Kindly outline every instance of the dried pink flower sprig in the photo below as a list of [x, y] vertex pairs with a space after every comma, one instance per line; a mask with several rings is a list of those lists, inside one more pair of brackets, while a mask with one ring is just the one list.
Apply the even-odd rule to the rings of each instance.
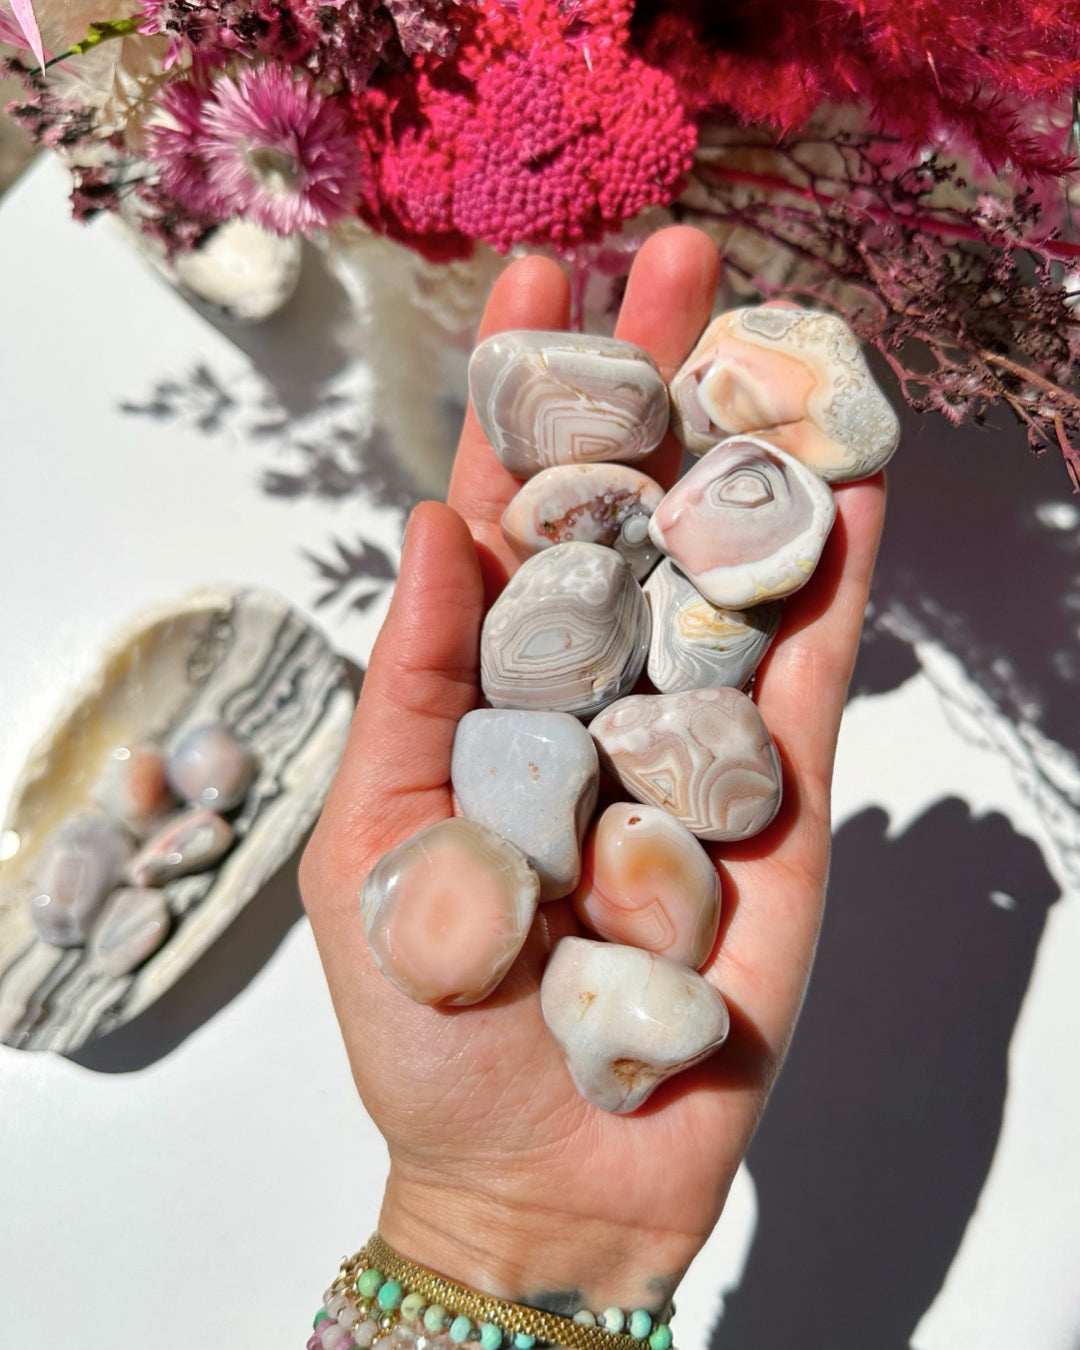
[[1080, 0], [913, 0], [730, 0], [370, 0], [38, 0], [0, 0], [0, 32], [39, 52], [18, 62], [29, 88], [14, 114], [74, 165], [76, 214], [119, 209], [172, 251], [197, 245], [218, 222], [240, 215], [278, 232], [318, 233], [351, 216], [437, 260], [465, 257], [479, 241], [504, 251], [519, 245], [554, 247], [579, 269], [612, 259], [627, 268], [630, 250], [609, 247], [614, 232], [649, 206], [694, 218], [715, 233], [735, 295], [788, 294], [835, 308], [892, 363], [910, 400], [956, 418], [981, 415], [988, 402], [1004, 400], [1024, 422], [1034, 445], [1058, 444], [1075, 477], [1080, 421], [1073, 389], [1077, 351], [1067, 275], [1078, 257], [1071, 216], [1078, 142], [1073, 90], [1080, 82]]

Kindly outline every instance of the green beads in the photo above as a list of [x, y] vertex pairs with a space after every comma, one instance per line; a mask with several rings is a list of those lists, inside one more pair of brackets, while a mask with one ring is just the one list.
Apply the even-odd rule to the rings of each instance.
[[321, 1322], [327, 1319], [328, 1315], [327, 1311], [325, 1307], [320, 1307], [315, 1314], [312, 1325], [314, 1329], [318, 1327]]
[[393, 1280], [387, 1280], [379, 1288], [376, 1296], [379, 1307], [386, 1311], [396, 1308], [401, 1301], [403, 1293], [403, 1288], [400, 1282]]
[[599, 1324], [606, 1330], [613, 1333], [620, 1333], [624, 1330], [626, 1323], [625, 1315], [621, 1309], [612, 1306], [604, 1309], [599, 1318]]
[[426, 1310], [423, 1318], [424, 1326], [429, 1332], [436, 1333], [442, 1331], [447, 1325], [449, 1318], [447, 1311], [442, 1305], [432, 1304]]
[[595, 1315], [590, 1309], [581, 1309], [575, 1313], [572, 1320], [576, 1323], [583, 1325], [596, 1326], [597, 1320]]
[[670, 1327], [665, 1324], [660, 1324], [654, 1328], [648, 1338], [649, 1350], [670, 1350], [672, 1343], [672, 1333]]
[[454, 1342], [460, 1344], [467, 1340], [472, 1330], [472, 1321], [467, 1317], [459, 1315], [451, 1322], [448, 1334]]
[[415, 1321], [422, 1315], [425, 1305], [423, 1296], [415, 1292], [406, 1295], [401, 1301], [400, 1310], [402, 1319], [408, 1321]]
[[648, 1337], [652, 1329], [652, 1317], [646, 1310], [638, 1308], [632, 1311], [628, 1320], [628, 1328], [630, 1335], [637, 1339], [642, 1340]]
[[513, 1345], [516, 1350], [533, 1350], [537, 1339], [534, 1336], [523, 1333], [516, 1333], [513, 1338]]
[[361, 1273], [356, 1282], [356, 1289], [360, 1296], [370, 1298], [376, 1295], [380, 1286], [384, 1283], [385, 1278], [382, 1271], [375, 1268], [368, 1268]]
[[483, 1322], [480, 1327], [480, 1342], [481, 1350], [500, 1350], [503, 1340], [503, 1330], [491, 1322]]

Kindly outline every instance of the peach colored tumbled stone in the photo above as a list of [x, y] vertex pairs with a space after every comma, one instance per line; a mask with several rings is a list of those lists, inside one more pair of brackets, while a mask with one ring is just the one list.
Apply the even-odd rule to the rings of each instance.
[[715, 939], [720, 915], [720, 890], [717, 872], [701, 844], [682, 823], [663, 808], [637, 803], [615, 803], [602, 814], [586, 840], [581, 879], [571, 898], [581, 920], [597, 934], [614, 942], [649, 950], [696, 970], [706, 962]]
[[538, 874], [521, 851], [478, 822], [458, 817], [439, 822], [411, 836], [383, 857], [368, 876], [361, 891], [361, 916], [376, 965], [396, 987], [418, 1003], [467, 1006], [487, 997], [503, 978], [525, 941], [539, 898]]

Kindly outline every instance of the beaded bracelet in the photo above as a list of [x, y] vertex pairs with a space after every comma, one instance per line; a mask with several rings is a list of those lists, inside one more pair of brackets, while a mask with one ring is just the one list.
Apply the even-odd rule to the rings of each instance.
[[608, 1307], [598, 1316], [583, 1308], [572, 1319], [486, 1295], [399, 1256], [376, 1233], [358, 1253], [342, 1262], [339, 1274], [324, 1296], [324, 1306], [317, 1311], [306, 1350], [367, 1350], [386, 1337], [388, 1350], [485, 1350], [531, 1350], [535, 1347], [555, 1346], [570, 1350], [661, 1350], [672, 1350], [671, 1328], [641, 1308], [628, 1313]]

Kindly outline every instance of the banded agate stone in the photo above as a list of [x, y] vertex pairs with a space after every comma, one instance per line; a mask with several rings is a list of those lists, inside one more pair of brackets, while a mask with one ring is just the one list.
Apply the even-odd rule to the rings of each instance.
[[660, 556], [648, 537], [648, 520], [664, 496], [663, 490], [654, 480], [629, 465], [607, 463], [560, 465], [542, 471], [523, 485], [504, 512], [501, 524], [504, 538], [521, 560], [555, 544], [577, 540], [612, 547], [626, 559], [638, 580], [645, 578]]
[[592, 739], [580, 721], [567, 713], [490, 709], [477, 709], [467, 714], [458, 725], [453, 746], [451, 772], [452, 788], [463, 816], [482, 823], [523, 851], [540, 878], [540, 902], [567, 895], [577, 883], [581, 866], [581, 842], [596, 804], [599, 773], [598, 759]]
[[699, 592], [715, 605], [741, 610], [784, 596], [804, 585], [814, 570], [835, 517], [834, 496], [825, 482], [798, 461], [759, 438], [737, 437], [721, 443], [699, 460], [665, 497], [650, 521], [650, 535], [657, 547], [673, 558]]
[[592, 931], [609, 940], [650, 951], [696, 970], [705, 963], [711, 951], [720, 918], [720, 886], [717, 872], [699, 840], [674, 816], [660, 807], [635, 803], [615, 803], [602, 813], [586, 840], [581, 878], [571, 897], [577, 915]]
[[649, 615], [646, 600], [627, 563], [615, 551], [596, 544], [573, 542], [547, 548], [524, 563], [511, 579], [485, 617], [481, 637], [481, 682], [484, 695], [493, 707], [567, 712], [585, 718], [630, 690], [644, 666], [649, 637]]
[[639, 1108], [662, 1081], [707, 1057], [725, 1041], [729, 1028], [729, 1014], [722, 998], [704, 978], [682, 965], [634, 947], [565, 936], [557, 945], [542, 975], [541, 1003], [544, 1020], [563, 1052], [572, 1080], [580, 1094], [601, 1110], [622, 1114]]
[[180, 799], [222, 812], [230, 812], [243, 801], [254, 777], [255, 761], [250, 749], [223, 723], [208, 723], [193, 728], [182, 737], [169, 755], [166, 764], [166, 773], [170, 784]]
[[659, 692], [666, 693], [719, 685], [741, 688], [751, 676], [774, 639], [781, 618], [780, 604], [766, 604], [743, 610], [725, 609], [706, 600], [669, 557], [653, 570], [643, 588], [651, 613], [651, 633], [647, 667], [648, 678]]
[[478, 822], [456, 817], [428, 826], [394, 848], [377, 863], [363, 885], [360, 898], [361, 916], [376, 966], [399, 990], [420, 1004], [472, 1005], [487, 997], [502, 980], [526, 939], [539, 897], [539, 878], [521, 851]]
[[732, 688], [709, 688], [664, 695], [627, 697], [610, 706], [588, 726], [599, 752], [602, 765], [637, 800], [667, 809], [701, 839], [734, 841], [747, 838], [767, 827], [780, 807], [781, 773], [777, 750], [754, 703], [744, 694]]
[[805, 309], [762, 306], [733, 310], [714, 320], [672, 382], [671, 392], [676, 430], [689, 450], [701, 455], [720, 439], [733, 434], [759, 433], [830, 481], [847, 481], [868, 476], [886, 464], [899, 440], [899, 420], [874, 380], [853, 334], [837, 316]]
[[146, 841], [128, 867], [127, 875], [135, 887], [154, 887], [174, 878], [208, 868], [225, 855], [233, 841], [233, 829], [224, 818], [205, 807], [193, 807], [179, 814]]
[[35, 872], [30, 911], [35, 928], [44, 941], [59, 947], [81, 946], [109, 893], [118, 884], [133, 851], [120, 824], [104, 814], [87, 812], [67, 817], [44, 847]]
[[658, 445], [667, 428], [669, 413], [667, 389], [657, 367], [642, 349], [617, 339], [568, 333], [524, 330], [497, 333], [477, 346], [468, 365], [470, 394], [478, 419], [500, 462], [513, 474], [524, 479], [551, 465], [605, 461], [632, 462], [645, 456]]
[[121, 887], [113, 892], [106, 903], [90, 936], [89, 949], [98, 966], [105, 974], [115, 977], [125, 975], [143, 962], [166, 940], [171, 924], [171, 916], [164, 893], [158, 888]]

